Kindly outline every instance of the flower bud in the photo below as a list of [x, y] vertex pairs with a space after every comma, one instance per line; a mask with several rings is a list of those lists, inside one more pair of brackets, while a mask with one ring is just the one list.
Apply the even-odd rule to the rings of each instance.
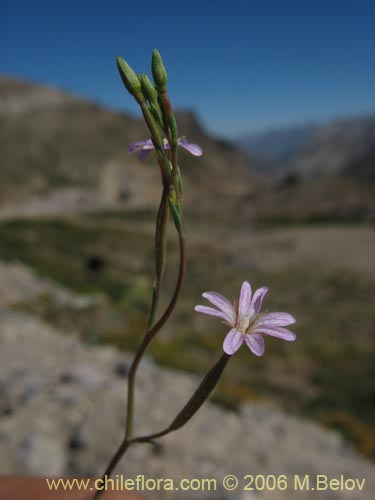
[[180, 206], [178, 202], [169, 198], [169, 203], [170, 213], [171, 213], [174, 224], [178, 233], [182, 233], [183, 227], [180, 210]]
[[168, 217], [169, 216], [168, 205], [165, 198], [160, 210], [158, 220], [158, 230], [156, 234], [155, 247], [155, 253], [156, 275], [160, 277], [163, 273], [165, 268], [167, 249], [166, 240], [166, 233]]
[[183, 186], [181, 173], [179, 168], [177, 166], [177, 178], [180, 195], [181, 194], [183, 193]]
[[146, 74], [142, 73], [139, 77], [141, 84], [142, 90], [145, 96], [150, 102], [150, 103], [157, 104], [157, 95], [158, 97], [157, 91]]
[[138, 77], [131, 67], [129, 66], [123, 58], [117, 57], [116, 61], [119, 72], [123, 82], [129, 93], [132, 95], [138, 100], [143, 97], [141, 83]]
[[158, 104], [151, 103], [150, 105], [150, 109], [152, 114], [154, 118], [157, 122], [161, 128], [163, 128], [163, 124], [162, 115], [159, 107]]
[[160, 54], [158, 50], [154, 48], [152, 56], [152, 72], [154, 81], [159, 90], [165, 90], [167, 83], [167, 73]]
[[177, 147], [178, 139], [178, 132], [176, 120], [174, 115], [172, 111], [170, 110], [168, 117], [169, 124], [171, 135], [172, 140], [176, 147]]

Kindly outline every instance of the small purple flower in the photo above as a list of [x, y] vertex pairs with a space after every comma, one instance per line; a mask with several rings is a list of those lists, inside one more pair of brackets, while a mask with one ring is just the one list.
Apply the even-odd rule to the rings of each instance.
[[[144, 161], [147, 157], [150, 152], [154, 147], [151, 139], [144, 141], [138, 141], [131, 144], [128, 149], [128, 152], [132, 154], [132, 153], [139, 152], [138, 157], [139, 161]], [[196, 144], [190, 143], [183, 137], [178, 140], [178, 145], [188, 151], [195, 156], [202, 156], [202, 149]], [[167, 139], [164, 139], [164, 149], [166, 150], [170, 149]]]
[[264, 335], [268, 335], [288, 341], [294, 341], [296, 337], [295, 333], [283, 327], [293, 324], [296, 320], [292, 315], [282, 312], [276, 312], [260, 314], [263, 299], [269, 289], [266, 287], [258, 288], [252, 296], [251, 286], [247, 281], [243, 281], [241, 289], [240, 296], [237, 312], [229, 300], [217, 292], [206, 292], [201, 295], [212, 303], [217, 309], [200, 305], [195, 306], [195, 311], [221, 318], [232, 328], [226, 336], [223, 345], [224, 352], [229, 355], [233, 355], [240, 347], [244, 342], [253, 353], [258, 356], [262, 356], [265, 348]]

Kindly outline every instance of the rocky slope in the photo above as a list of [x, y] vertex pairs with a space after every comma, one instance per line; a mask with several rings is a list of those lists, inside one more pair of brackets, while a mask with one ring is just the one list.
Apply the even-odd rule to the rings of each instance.
[[[55, 89], [0, 76], [0, 157], [2, 172], [2, 181], [0, 187], [0, 217], [7, 218], [122, 208], [147, 208], [156, 206], [159, 195], [159, 173], [151, 159], [140, 166], [135, 156], [127, 154], [127, 147], [132, 142], [148, 136], [143, 122], [123, 114], [114, 112]], [[184, 201], [187, 209], [209, 216], [213, 213], [241, 215], [245, 213], [246, 217], [287, 221], [333, 220], [368, 221], [372, 216], [371, 187], [367, 181], [372, 176], [374, 160], [373, 135], [373, 120], [368, 118], [339, 121], [324, 127], [308, 127], [298, 134], [298, 130], [271, 133], [265, 142], [274, 144], [280, 157], [262, 158], [251, 153], [248, 157], [232, 144], [212, 137], [202, 128], [195, 115], [189, 112], [179, 112], [177, 117], [181, 134], [202, 146], [204, 154], [198, 159], [181, 150], [180, 156], [185, 188]], [[124, 100], [129, 99], [124, 90]]]
[[[154, 185], [158, 189], [160, 175], [151, 160], [140, 166], [135, 156], [130, 156], [127, 152], [129, 143], [147, 138], [148, 134], [142, 121], [130, 117], [125, 114], [112, 112], [94, 103], [82, 100], [61, 91], [0, 76], [0, 155], [2, 166], [2, 184], [0, 188], [1, 203], [21, 202], [32, 197], [40, 197], [55, 190], [80, 189], [83, 200], [87, 190], [96, 192], [100, 201], [110, 203], [122, 202], [126, 205], [143, 205], [154, 204], [157, 199]], [[185, 200], [193, 204], [199, 199], [214, 202], [219, 196], [228, 198], [228, 194], [242, 194], [248, 187], [249, 176], [245, 157], [233, 146], [208, 136], [192, 113], [182, 112], [177, 115], [181, 135], [186, 135], [190, 141], [200, 143], [205, 154], [197, 160], [182, 150], [181, 163], [187, 188], [193, 186], [191, 197]], [[212, 181], [219, 176], [222, 181], [218, 183]], [[124, 92], [124, 101], [131, 98]]]
[[318, 176], [332, 176], [336, 174], [350, 174], [355, 177], [368, 177], [372, 171], [368, 168], [370, 157], [374, 165], [375, 157], [375, 120], [371, 116], [362, 118], [337, 120], [321, 128], [306, 141], [300, 147], [289, 161], [291, 171], [295, 172], [302, 178], [310, 178]]
[[[69, 475], [99, 475], [121, 437], [124, 423], [124, 396], [129, 356], [110, 347], [95, 347], [82, 344], [73, 333], [64, 335], [34, 316], [17, 311], [13, 305], [42, 293], [54, 293], [61, 301], [69, 301], [84, 311], [84, 298], [36, 277], [26, 268], [15, 265], [0, 265], [0, 326], [1, 338], [0, 361], [0, 474], [29, 474], [54, 476]], [[148, 494], [150, 498], [167, 499], [234, 499], [245, 500], [268, 499], [368, 499], [375, 487], [372, 465], [349, 448], [338, 435], [306, 421], [297, 420], [277, 411], [258, 405], [244, 405], [238, 413], [228, 412], [208, 402], [184, 429], [161, 440], [156, 447], [139, 446], [132, 449], [116, 471], [131, 479], [142, 473], [147, 477], [173, 478], [176, 482], [183, 478], [216, 478], [217, 491], [193, 492], [160, 492]], [[137, 433], [158, 430], [170, 421], [196, 387], [197, 381], [194, 377], [159, 368], [147, 358], [141, 367], [137, 383]], [[365, 479], [364, 491], [293, 491], [294, 474], [310, 474], [314, 485], [316, 474], [323, 474], [331, 478], [352, 478]], [[287, 474], [289, 487], [284, 491], [243, 491], [246, 474]], [[236, 474], [240, 480], [240, 487], [232, 492], [225, 491], [220, 483], [226, 474]], [[9, 295], [9, 283], [13, 291]]]
[[301, 179], [306, 179], [335, 176], [339, 174], [345, 174], [355, 178], [370, 178], [375, 160], [375, 121], [373, 116], [361, 116], [335, 120], [323, 125], [309, 124], [272, 130], [242, 138], [239, 143], [242, 149], [252, 155], [256, 154], [260, 158], [264, 158], [262, 166], [263, 170], [281, 176], [293, 173]]
[[239, 138], [238, 143], [244, 150], [264, 158], [270, 162], [270, 167], [272, 162], [279, 162], [292, 154], [305, 141], [315, 133], [319, 127], [316, 123], [307, 123], [305, 124], [279, 128], [274, 128], [260, 132], [245, 135]]

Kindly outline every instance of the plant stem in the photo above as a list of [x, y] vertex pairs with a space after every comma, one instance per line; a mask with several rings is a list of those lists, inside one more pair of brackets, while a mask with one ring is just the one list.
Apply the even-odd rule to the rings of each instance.
[[190, 399], [169, 426], [163, 430], [149, 435], [136, 437], [129, 441], [129, 444], [137, 443], [150, 442], [157, 438], [161, 437], [179, 429], [190, 420], [208, 398], [211, 393], [216, 386], [230, 358], [226, 353], [224, 353], [206, 375], [197, 388]]
[[[125, 438], [115, 453], [102, 477], [102, 481], [110, 476], [119, 461], [124, 455], [131, 445], [139, 443], [152, 443], [156, 439], [171, 433], [177, 430], [187, 423], [194, 415], [208, 398], [213, 390], [216, 386], [230, 358], [231, 357], [224, 353], [206, 375], [197, 388], [189, 400], [168, 427], [161, 431], [146, 435], [133, 438]], [[96, 492], [94, 499], [98, 499], [102, 493], [102, 490]]]
[[180, 233], [179, 236], [179, 242], [180, 258], [179, 269], [176, 286], [172, 297], [169, 304], [162, 316], [152, 328], [147, 331], [139, 348], [136, 353], [129, 371], [128, 380], [128, 395], [127, 418], [125, 440], [129, 440], [132, 434], [133, 420], [134, 393], [136, 372], [141, 359], [148, 345], [152, 339], [164, 325], [170, 316], [174, 309], [178, 299], [181, 290], [186, 268], [185, 243], [184, 235]]
[[169, 213], [168, 208], [168, 185], [164, 183], [163, 191], [158, 211], [156, 224], [155, 239], [155, 277], [153, 287], [152, 301], [149, 316], [147, 327], [147, 331], [150, 330], [154, 323], [159, 301], [161, 288], [161, 284], [165, 266], [166, 254], [166, 233]]
[[[117, 464], [124, 454], [131, 443], [128, 441], [124, 440], [121, 444], [112, 458], [103, 475], [101, 479], [104, 483], [106, 477], [107, 478], [110, 477]], [[94, 500], [96, 500], [103, 494], [104, 490], [99, 490], [95, 493], [94, 498]]]
[[[186, 270], [186, 258], [185, 237], [183, 232], [179, 232], [178, 236], [179, 242], [179, 267], [176, 285], [173, 295], [166, 309], [163, 314], [153, 327], [147, 330], [142, 342], [136, 353], [130, 368], [128, 376], [128, 391], [127, 416], [125, 436], [123, 440], [110, 462], [102, 477], [102, 479], [111, 475], [114, 469], [132, 443], [131, 439], [133, 427], [134, 393], [136, 372], [142, 357], [148, 345], [152, 339], [164, 325], [172, 313], [177, 303], [181, 290]], [[96, 493], [94, 498], [98, 499], [101, 495], [103, 491], [101, 490]]]

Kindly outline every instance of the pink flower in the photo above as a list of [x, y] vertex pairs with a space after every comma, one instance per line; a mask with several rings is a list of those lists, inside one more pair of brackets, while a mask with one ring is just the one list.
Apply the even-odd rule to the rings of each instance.
[[221, 318], [232, 328], [226, 336], [223, 345], [224, 352], [229, 355], [233, 355], [240, 347], [244, 342], [253, 353], [258, 356], [262, 356], [265, 349], [264, 335], [273, 336], [288, 341], [294, 341], [296, 337], [295, 333], [283, 327], [293, 324], [296, 320], [292, 315], [282, 312], [276, 312], [260, 314], [263, 299], [269, 289], [266, 287], [258, 288], [252, 296], [251, 285], [246, 281], [244, 281], [241, 288], [238, 311], [227, 298], [216, 292], [206, 292], [201, 295], [217, 308], [199, 305], [195, 306], [195, 311]]
[[[154, 147], [151, 139], [144, 141], [138, 141], [131, 144], [128, 149], [128, 152], [132, 154], [132, 153], [139, 152], [138, 157], [139, 161], [144, 161], [147, 157], [150, 152]], [[178, 145], [188, 151], [195, 156], [202, 156], [202, 149], [196, 144], [190, 143], [183, 137], [178, 139]], [[164, 139], [164, 149], [166, 150], [170, 149], [167, 139]]]

